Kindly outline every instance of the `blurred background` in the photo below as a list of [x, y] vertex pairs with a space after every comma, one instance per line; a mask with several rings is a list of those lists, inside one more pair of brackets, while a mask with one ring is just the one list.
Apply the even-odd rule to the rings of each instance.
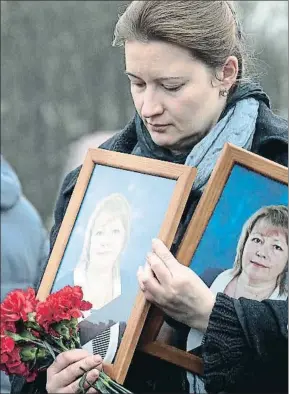
[[[26, 195], [39, 211], [48, 230], [52, 223], [52, 215], [57, 195], [65, 173], [82, 163], [88, 147], [96, 147], [116, 131], [122, 129], [134, 114], [127, 78], [123, 73], [124, 67], [123, 49], [111, 47], [114, 26], [119, 15], [129, 1], [1, 1], [1, 151], [15, 169], [19, 177]], [[288, 119], [288, 1], [235, 1], [247, 38], [247, 46], [255, 58], [255, 63], [251, 70], [271, 98], [273, 111]]]

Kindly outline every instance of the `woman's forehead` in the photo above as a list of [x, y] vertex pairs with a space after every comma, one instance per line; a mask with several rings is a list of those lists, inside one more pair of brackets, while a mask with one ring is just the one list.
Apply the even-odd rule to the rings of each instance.
[[94, 227], [99, 227], [110, 224], [117, 224], [121, 223], [121, 220], [119, 216], [114, 212], [101, 212], [96, 218], [94, 223]]
[[281, 226], [275, 225], [273, 225], [271, 221], [266, 218], [260, 218], [255, 224], [252, 230], [252, 233], [257, 233], [264, 236], [271, 237], [275, 236], [276, 237], [286, 237], [287, 229], [288, 228], [284, 228], [280, 225]]
[[141, 42], [139, 41], [130, 41], [125, 44], [125, 53], [126, 71], [129, 73], [136, 73], [141, 74], [140, 77], [147, 74], [154, 75], [155, 78], [166, 76], [179, 76], [180, 73], [190, 74], [188, 68], [199, 66], [199, 62], [193, 58], [189, 51], [186, 49], [170, 43], [158, 41]]

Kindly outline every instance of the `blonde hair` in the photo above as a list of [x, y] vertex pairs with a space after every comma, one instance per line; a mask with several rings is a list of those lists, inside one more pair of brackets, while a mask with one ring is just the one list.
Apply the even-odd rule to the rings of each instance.
[[237, 77], [237, 81], [243, 79], [245, 71], [245, 60], [246, 54], [242, 31], [233, 6], [233, 2], [229, 1], [191, 1], [187, 0], [179, 1], [175, 0], [171, 1], [158, 1], [132, 1], [120, 17], [115, 27], [114, 35], [113, 46], [119, 46], [124, 45], [127, 40], [136, 40], [145, 42], [153, 40], [159, 40], [180, 46], [189, 50], [194, 57], [200, 60], [215, 71], [216, 77], [216, 70], [224, 65], [227, 58], [232, 55], [238, 59], [239, 69]]
[[[242, 272], [242, 262], [243, 254], [246, 242], [254, 227], [259, 220], [264, 219], [274, 227], [279, 227], [285, 230], [286, 239], [288, 244], [288, 236], [287, 232], [288, 228], [288, 207], [284, 205], [274, 205], [270, 206], [263, 207], [256, 212], [247, 220], [243, 226], [240, 237], [238, 242], [236, 251], [236, 255], [233, 268], [234, 270], [234, 275], [237, 276]], [[287, 285], [287, 275], [288, 261], [284, 269], [277, 279], [277, 284], [280, 288], [279, 295], [285, 294], [288, 290]]]
[[86, 231], [85, 236], [81, 257], [79, 262], [76, 268], [80, 268], [86, 270], [89, 264], [89, 255], [92, 232], [96, 222], [101, 213], [105, 212], [109, 214], [109, 217], [114, 218], [119, 218], [121, 221], [125, 230], [124, 248], [128, 240], [130, 232], [130, 223], [131, 221], [130, 206], [128, 202], [124, 196], [118, 193], [113, 193], [97, 203], [94, 211], [89, 220]]

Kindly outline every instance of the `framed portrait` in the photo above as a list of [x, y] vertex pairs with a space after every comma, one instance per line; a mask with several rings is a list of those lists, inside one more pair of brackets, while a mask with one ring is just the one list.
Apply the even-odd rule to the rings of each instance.
[[89, 149], [81, 170], [37, 294], [39, 300], [44, 300], [52, 292], [59, 290], [67, 285], [78, 285], [82, 287], [85, 300], [91, 302], [93, 306], [92, 310], [79, 320], [81, 345], [92, 354], [100, 354], [104, 361], [104, 370], [121, 385], [124, 380], [141, 333], [150, 306], [139, 289], [137, 278], [138, 267], [144, 264], [147, 254], [151, 249], [151, 240], [157, 236], [169, 247], [171, 247], [197, 171], [191, 167], [100, 149]]
[[[288, 280], [287, 275], [288, 265], [288, 238], [287, 234], [288, 222], [288, 168], [227, 143], [224, 147], [187, 229], [176, 255], [177, 261], [195, 271], [214, 293], [222, 292], [238, 299], [238, 278], [246, 274], [250, 280], [260, 284], [273, 283], [273, 287], [268, 294], [264, 294], [264, 298], [284, 299], [288, 297]], [[146, 322], [139, 345], [140, 350], [182, 367], [195, 374], [202, 374], [203, 370], [200, 347], [203, 335], [198, 331], [179, 325], [177, 330], [182, 337], [177, 339], [173, 345], [158, 339], [158, 333], [164, 322], [164, 315], [155, 307], [150, 310], [150, 315]]]

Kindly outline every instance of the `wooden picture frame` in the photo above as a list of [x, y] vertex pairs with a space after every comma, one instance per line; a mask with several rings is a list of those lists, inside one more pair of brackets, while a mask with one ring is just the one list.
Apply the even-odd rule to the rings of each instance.
[[[57, 275], [61, 270], [61, 263], [65, 260], [66, 252], [73, 256], [76, 241], [72, 242], [70, 251], [70, 239], [77, 239], [73, 228], [78, 228], [75, 224], [80, 217], [89, 214], [88, 201], [92, 206], [98, 198], [96, 191], [92, 193], [90, 189], [91, 184], [100, 186], [100, 193], [105, 193], [104, 188], [115, 190], [124, 189], [121, 179], [134, 179], [144, 187], [153, 187], [149, 182], [160, 185], [160, 190], [153, 190], [156, 196], [151, 205], [155, 205], [154, 201], [158, 198], [159, 204], [165, 214], [155, 219], [155, 217], [150, 218], [151, 221], [159, 220], [161, 224], [156, 235], [169, 247], [171, 247], [197, 171], [190, 167], [178, 164], [174, 164], [147, 158], [99, 149], [89, 149], [79, 175], [58, 235], [50, 257], [37, 294], [38, 299], [43, 300], [48, 296], [57, 280]], [[138, 342], [150, 305], [146, 300], [142, 292], [138, 289], [137, 296], [133, 298], [133, 304], [125, 330], [113, 363], [104, 363], [104, 370], [114, 379], [121, 384], [124, 382], [133, 354]], [[141, 256], [138, 266], [144, 264], [145, 256]], [[126, 194], [131, 185], [125, 185]], [[149, 205], [150, 201], [146, 198], [147, 206], [152, 209]], [[136, 274], [134, 281], [138, 287]], [[145, 191], [149, 196], [153, 193]], [[146, 253], [150, 251], [150, 244]], [[153, 224], [157, 228], [158, 224]]]
[[[286, 186], [286, 198], [288, 202], [287, 189], [288, 191], [288, 168], [255, 154], [227, 143], [224, 147], [220, 156], [212, 173], [206, 188], [193, 215], [177, 253], [176, 258], [182, 265], [194, 267], [192, 260], [196, 254], [201, 241], [213, 215], [220, 201], [224, 190], [235, 166], [245, 169], [250, 173], [255, 173]], [[164, 317], [162, 312], [154, 306], [151, 310], [142, 333], [138, 348], [141, 351], [182, 367], [188, 371], [202, 375], [203, 371], [203, 364], [201, 358], [156, 339], [164, 322]]]

